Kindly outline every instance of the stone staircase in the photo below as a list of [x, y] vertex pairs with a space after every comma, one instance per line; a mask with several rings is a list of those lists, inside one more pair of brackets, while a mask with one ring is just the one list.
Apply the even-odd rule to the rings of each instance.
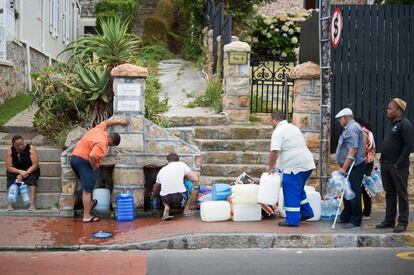
[[24, 209], [20, 199], [15, 208], [17, 210], [10, 212], [3, 209], [7, 207], [7, 192], [6, 188], [7, 184], [6, 175], [6, 169], [4, 159], [7, 150], [11, 145], [11, 137], [15, 134], [9, 134], [3, 137], [0, 141], [0, 210], [0, 215], [34, 215], [58, 215], [59, 199], [62, 191], [61, 180], [61, 169], [60, 158], [61, 150], [47, 145], [42, 138], [33, 133], [29, 134], [25, 133], [23, 136], [26, 142], [35, 145], [39, 155], [39, 164], [41, 171], [41, 175], [38, 182], [36, 205], [39, 210], [31, 212], [20, 210], [17, 209]]
[[158, 1], [152, 0], [140, 0], [138, 3], [138, 9], [137, 14], [132, 32], [137, 35], [142, 35], [143, 31], [143, 24], [145, 17], [150, 16], [155, 12], [156, 6]]
[[213, 126], [195, 127], [195, 143], [204, 154], [204, 159], [200, 174], [200, 182], [204, 184], [225, 183], [229, 183], [242, 173], [245, 172], [257, 180], [267, 169], [270, 141], [273, 130], [270, 126], [254, 125], [225, 125], [223, 126]]

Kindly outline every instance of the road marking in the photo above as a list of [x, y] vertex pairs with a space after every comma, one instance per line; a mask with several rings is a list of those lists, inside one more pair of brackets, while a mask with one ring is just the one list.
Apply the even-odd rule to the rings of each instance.
[[407, 260], [414, 260], [414, 252], [404, 252], [396, 254], [396, 256], [402, 259]]

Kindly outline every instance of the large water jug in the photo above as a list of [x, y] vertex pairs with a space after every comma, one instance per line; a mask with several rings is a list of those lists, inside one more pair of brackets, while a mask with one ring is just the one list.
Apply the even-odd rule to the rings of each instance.
[[93, 190], [93, 199], [96, 199], [98, 203], [97, 204], [94, 209], [95, 210], [98, 212], [108, 212], [110, 209], [110, 190], [105, 188], [98, 188]]
[[19, 191], [22, 197], [23, 203], [27, 205], [30, 204], [31, 201], [30, 196], [30, 190], [28, 186], [23, 182], [22, 182], [19, 188]]
[[118, 221], [130, 221], [134, 220], [135, 216], [134, 201], [134, 196], [129, 193], [125, 193], [117, 195], [116, 200], [116, 217]]
[[219, 184], [214, 184], [212, 190], [212, 200], [216, 201], [223, 200], [227, 200], [227, 199], [231, 194], [231, 186], [228, 184], [223, 184], [217, 183]]
[[230, 219], [231, 217], [231, 212], [230, 203], [226, 201], [207, 201], [200, 204], [200, 212], [201, 220], [205, 222], [211, 222], [226, 221]]
[[232, 190], [231, 201], [234, 204], [239, 204], [256, 205], [258, 202], [257, 197], [258, 199], [258, 192], [259, 186], [255, 184], [239, 184], [241, 185], [236, 185], [232, 186]]
[[281, 175], [276, 173], [270, 175], [267, 173], [263, 173], [260, 179], [260, 182], [258, 192], [258, 202], [261, 203], [268, 205], [274, 205], [277, 203], [279, 195], [281, 180]]
[[237, 204], [232, 206], [232, 220], [236, 222], [251, 221], [260, 221], [262, 217], [261, 212], [261, 206], [260, 204], [252, 205], [245, 205]]
[[17, 184], [15, 183], [14, 183], [9, 187], [8, 194], [8, 202], [12, 204], [17, 202], [17, 198], [19, 188]]

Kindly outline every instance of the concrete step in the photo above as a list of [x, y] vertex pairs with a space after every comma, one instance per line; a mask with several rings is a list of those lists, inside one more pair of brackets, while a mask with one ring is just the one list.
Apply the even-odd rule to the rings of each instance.
[[[36, 149], [38, 153], [39, 157], [39, 161], [48, 162], [60, 162], [60, 156], [62, 151], [61, 150], [57, 148], [47, 147], [41, 147], [43, 146], [37, 147], [36, 145]], [[4, 156], [10, 147], [9, 145], [0, 145], [0, 156]]]
[[267, 171], [267, 165], [263, 165], [241, 164], [204, 164], [201, 169], [201, 175], [205, 176], [222, 177], [231, 177], [235, 178], [244, 172], [248, 173], [252, 177], [261, 177], [262, 173]]
[[[61, 163], [59, 162], [40, 162], [39, 165], [41, 172], [41, 176], [44, 177], [60, 177], [61, 175]], [[0, 176], [5, 176], [6, 174], [6, 169], [5, 162], [0, 162]]]
[[11, 139], [12, 141], [13, 136], [18, 135], [22, 136], [24, 139], [26, 143], [35, 145], [36, 146], [45, 146], [49, 145], [49, 146], [53, 144], [53, 141], [49, 140], [43, 136], [38, 134], [34, 132], [27, 133], [15, 132], [11, 132], [9, 133], [1, 133], [0, 137], [1, 137], [0, 141], [0, 145], [2, 146], [7, 145], [5, 146], [10, 146], [12, 143]]
[[[51, 208], [58, 208], [59, 206], [59, 201], [61, 193], [59, 192], [52, 192], [50, 193], [37, 193], [36, 198], [36, 207], [40, 209]], [[7, 200], [7, 192], [0, 192], [0, 208], [6, 208], [8, 203]], [[19, 195], [18, 201], [14, 207], [16, 208], [14, 209], [25, 209], [28, 207], [25, 207], [21, 201], [21, 197]]]
[[75, 211], [71, 210], [59, 210], [58, 208], [52, 207], [53, 208], [38, 209], [34, 211], [29, 211], [26, 209], [16, 209], [12, 211], [9, 211], [5, 209], [0, 209], [0, 216], [4, 216], [23, 217], [72, 217], [74, 216], [73, 212]]
[[195, 127], [195, 138], [198, 139], [267, 139], [270, 141], [273, 131], [273, 127], [259, 126], [244, 126], [230, 125], [228, 126], [201, 127]]
[[[204, 176], [200, 176], [200, 184], [211, 185], [218, 183], [223, 183], [232, 184], [230, 183], [238, 177], [220, 177]], [[257, 184], [258, 182], [259, 184], [259, 178], [253, 178]]]
[[201, 116], [203, 115], [195, 116], [175, 116], [165, 115], [161, 115], [159, 116], [167, 120], [171, 123], [171, 127], [177, 127], [200, 126], [217, 126], [228, 125], [230, 124], [230, 120], [228, 116], [229, 115], [207, 115]]
[[261, 164], [265, 165], [268, 164], [269, 154], [268, 152], [263, 153], [261, 152], [247, 152], [225, 151], [209, 151], [204, 153], [204, 163], [207, 164]]
[[[38, 179], [38, 183], [37, 192], [40, 193], [47, 193], [62, 192], [61, 178], [59, 177], [41, 177]], [[0, 192], [6, 192], [7, 190], [7, 179], [5, 176], [1, 176], [3, 177], [0, 177]]]
[[269, 152], [270, 148], [270, 139], [238, 139], [234, 140], [210, 139], [196, 139], [195, 141], [200, 150], [205, 152], [208, 151], [234, 151], [243, 152], [247, 151], [262, 152]]

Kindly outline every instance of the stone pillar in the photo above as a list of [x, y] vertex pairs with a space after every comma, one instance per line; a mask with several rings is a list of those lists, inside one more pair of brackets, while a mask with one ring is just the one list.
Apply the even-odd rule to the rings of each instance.
[[230, 119], [235, 122], [248, 122], [250, 113], [250, 96], [249, 98], [250, 90], [250, 47], [246, 42], [235, 41], [224, 46], [223, 86], [224, 92], [222, 101], [223, 103], [223, 111], [229, 114]]
[[[311, 150], [315, 157], [318, 157], [320, 142], [320, 104], [321, 100], [320, 87], [320, 69], [318, 65], [311, 62], [307, 62], [296, 66], [292, 70], [290, 76], [294, 81], [294, 99], [293, 108], [292, 123], [300, 128], [305, 138], [308, 148]], [[317, 171], [313, 175], [311, 180], [313, 185], [317, 185], [316, 178], [318, 175], [318, 168]]]
[[134, 194], [135, 202], [135, 207], [142, 207], [144, 202], [144, 174], [143, 167], [137, 165], [134, 155], [140, 152], [144, 152], [144, 121], [145, 107], [144, 102], [145, 80], [148, 74], [147, 69], [130, 64], [123, 64], [114, 68], [111, 72], [111, 76], [114, 77], [113, 85], [114, 95], [114, 118], [119, 117], [126, 117], [129, 121], [128, 127], [116, 126], [109, 130], [119, 133], [121, 137], [121, 143], [116, 147], [111, 148], [110, 155], [115, 155], [114, 161], [115, 165], [113, 173], [113, 182], [114, 186], [113, 193], [113, 203], [117, 194], [124, 192], [129, 192]]
[[208, 78], [211, 79], [213, 74], [213, 65], [214, 61], [213, 52], [213, 30], [209, 30], [208, 32], [208, 36], [207, 59], [207, 70]]

